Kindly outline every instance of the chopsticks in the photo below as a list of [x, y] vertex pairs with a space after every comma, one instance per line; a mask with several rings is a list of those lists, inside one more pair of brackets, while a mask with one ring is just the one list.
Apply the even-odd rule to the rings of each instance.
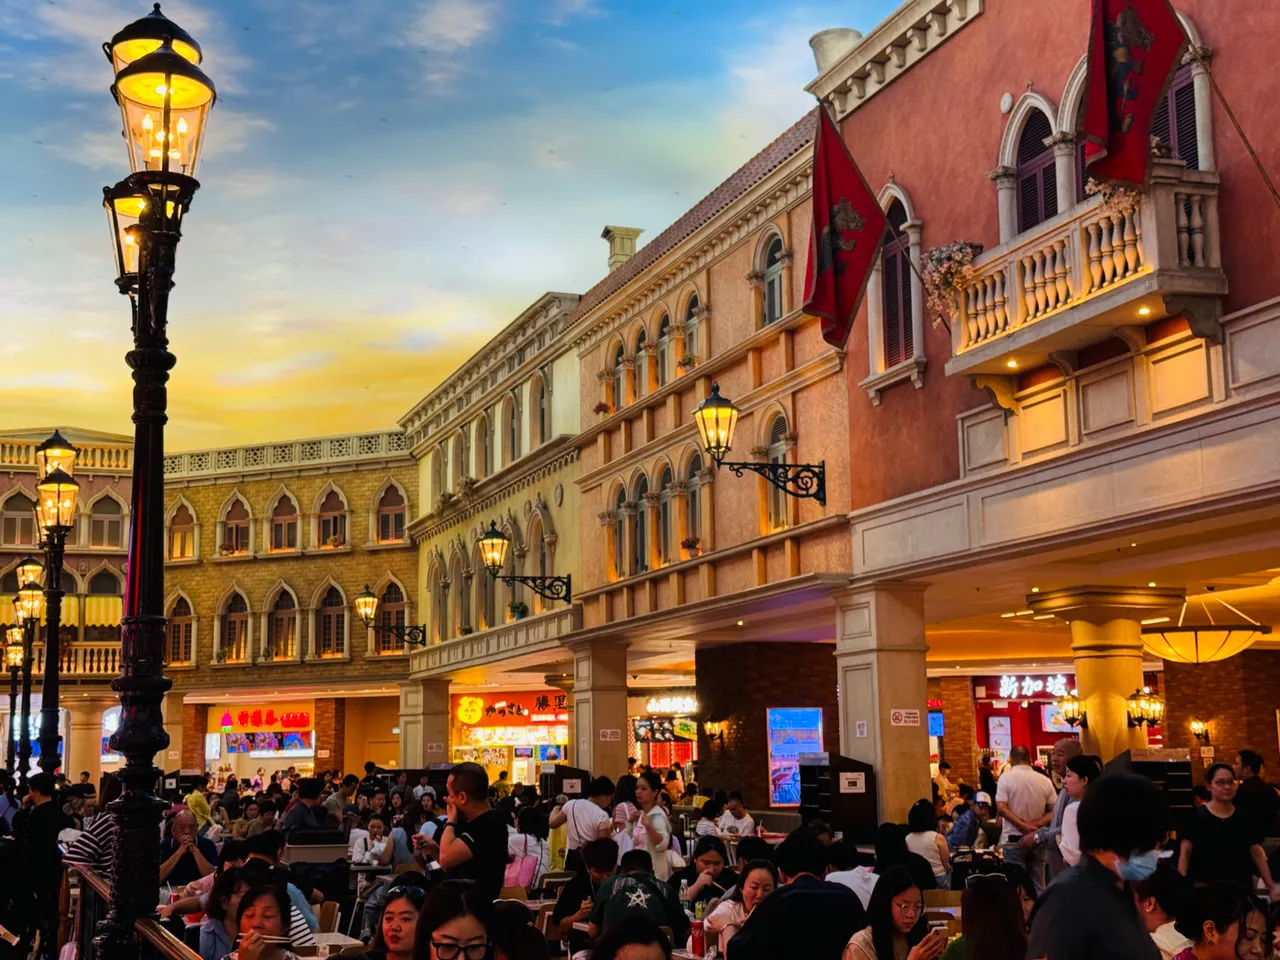
[[[289, 944], [293, 941], [288, 937], [261, 936], [260, 938], [263, 943], [270, 944]], [[237, 937], [237, 942], [243, 939], [244, 935], [243, 934]]]

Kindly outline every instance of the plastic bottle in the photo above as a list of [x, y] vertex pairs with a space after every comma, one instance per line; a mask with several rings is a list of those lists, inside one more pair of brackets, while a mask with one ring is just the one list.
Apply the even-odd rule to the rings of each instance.
[[679, 892], [679, 899], [682, 901], [688, 901], [689, 897], [689, 885], [687, 880], [681, 880]]

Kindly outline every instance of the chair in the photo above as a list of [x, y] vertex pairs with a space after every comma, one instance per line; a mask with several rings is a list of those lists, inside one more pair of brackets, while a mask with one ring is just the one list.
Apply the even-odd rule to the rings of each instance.
[[412, 872], [421, 872], [422, 867], [414, 861], [409, 863], [401, 864], [394, 869], [394, 875], [400, 875]]
[[544, 897], [558, 899], [560, 893], [563, 889], [576, 875], [572, 872], [547, 872], [540, 879]]
[[525, 887], [517, 886], [506, 886], [501, 889], [499, 899], [506, 900], [515, 900], [524, 901], [528, 899], [528, 894]]
[[539, 907], [534, 923], [535, 928], [545, 937], [551, 939], [549, 934], [551, 917], [555, 908], [555, 904], [544, 904]]
[[667, 926], [661, 926], [660, 929], [666, 937], [669, 943], [675, 948], [674, 938], [672, 929]]
[[945, 907], [960, 907], [963, 891], [957, 890], [927, 890], [922, 892], [922, 898], [926, 909]]
[[339, 902], [327, 900], [319, 905], [318, 918], [318, 931], [324, 933], [333, 933], [337, 932], [339, 920]]

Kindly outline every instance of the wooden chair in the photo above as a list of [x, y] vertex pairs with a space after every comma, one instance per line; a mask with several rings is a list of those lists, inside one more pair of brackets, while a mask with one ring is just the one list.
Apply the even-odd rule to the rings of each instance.
[[412, 872], [421, 872], [422, 867], [414, 861], [409, 863], [398, 865], [394, 870], [394, 875], [400, 875]]
[[926, 908], [951, 907], [960, 907], [963, 891], [941, 890], [922, 891], [922, 898]]
[[576, 875], [572, 872], [548, 872], [539, 879], [545, 897], [558, 899], [561, 891]]
[[555, 904], [543, 904], [538, 910], [534, 923], [535, 928], [545, 937], [550, 939], [549, 931], [552, 914], [555, 908]]
[[528, 899], [528, 894], [525, 887], [517, 886], [511, 886], [509, 887], [503, 887], [500, 892], [500, 899], [505, 900], [518, 900], [523, 901]]
[[337, 932], [339, 921], [339, 902], [327, 900], [319, 905], [318, 916], [318, 932], [327, 933], [333, 933]]
[[667, 926], [661, 926], [660, 929], [667, 938], [668, 942], [672, 945], [673, 949], [677, 949], [674, 941], [673, 930]]

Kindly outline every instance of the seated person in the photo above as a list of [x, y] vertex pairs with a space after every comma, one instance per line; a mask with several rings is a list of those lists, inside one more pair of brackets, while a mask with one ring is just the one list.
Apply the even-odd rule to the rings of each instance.
[[985, 792], [974, 792], [966, 784], [960, 787], [962, 797], [967, 790], [970, 795], [967, 805], [960, 807], [952, 827], [946, 834], [946, 841], [950, 850], [954, 852], [963, 847], [973, 847], [986, 845], [978, 842], [981, 837], [980, 825], [990, 819], [992, 807], [991, 796]]
[[264, 864], [275, 881], [284, 885], [292, 903], [302, 915], [309, 929], [313, 931], [318, 928], [318, 920], [311, 905], [322, 903], [324, 899], [323, 893], [309, 884], [292, 868], [278, 864], [278, 858], [285, 844], [284, 835], [277, 831], [271, 831], [252, 838], [246, 844], [247, 864], [257, 862]]
[[198, 836], [196, 816], [188, 809], [183, 809], [174, 815], [170, 827], [170, 835], [161, 841], [159, 850], [160, 866], [159, 878], [161, 882], [176, 886], [184, 885], [214, 872], [218, 857], [217, 849], [211, 840]]
[[570, 944], [570, 956], [587, 949], [587, 934], [573, 929], [573, 924], [586, 922], [591, 915], [595, 893], [614, 873], [618, 861], [619, 849], [617, 842], [610, 838], [590, 840], [580, 850], [587, 872], [578, 872], [562, 889], [551, 916], [551, 926], [560, 939]]
[[722, 898], [738, 881], [738, 875], [732, 870], [727, 868], [728, 856], [724, 842], [717, 836], [699, 836], [694, 848], [692, 862], [681, 870], [672, 874], [669, 881], [672, 887], [679, 891], [682, 881], [688, 885], [686, 902], [690, 910], [699, 902], [703, 903]]
[[636, 916], [647, 917], [659, 926], [665, 926], [672, 930], [674, 943], [684, 943], [689, 935], [690, 923], [674, 890], [653, 875], [653, 862], [648, 850], [631, 850], [621, 857], [620, 873], [606, 881], [596, 895], [589, 923], [588, 936], [593, 939], [598, 938], [602, 930], [627, 917]]

